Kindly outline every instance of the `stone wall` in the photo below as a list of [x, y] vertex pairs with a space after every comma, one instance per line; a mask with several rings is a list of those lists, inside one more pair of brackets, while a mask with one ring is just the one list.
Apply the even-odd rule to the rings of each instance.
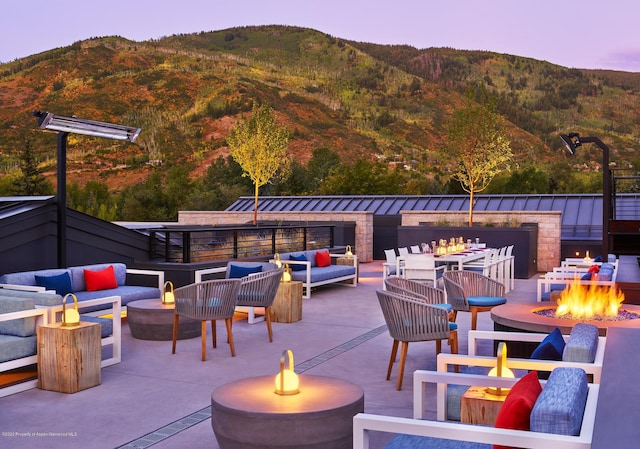
[[[524, 223], [537, 223], [538, 229], [537, 265], [539, 271], [551, 271], [560, 264], [561, 256], [561, 211], [506, 211], [486, 212], [474, 212], [474, 224], [490, 223], [496, 226], [506, 223], [517, 225]], [[436, 211], [401, 211], [403, 226], [416, 226], [422, 223], [436, 223], [440, 225], [447, 225], [464, 226], [468, 221], [468, 212]]]
[[[259, 219], [265, 221], [288, 221], [329, 222], [355, 222], [355, 252], [361, 262], [371, 262], [373, 258], [373, 212], [277, 212], [259, 211]], [[179, 211], [178, 224], [183, 225], [230, 225], [234, 224], [252, 222], [253, 218], [253, 211], [244, 212], [224, 211]]]

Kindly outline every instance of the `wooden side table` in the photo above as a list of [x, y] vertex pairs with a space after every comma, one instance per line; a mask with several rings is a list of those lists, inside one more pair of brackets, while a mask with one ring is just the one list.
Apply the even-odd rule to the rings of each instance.
[[276, 322], [289, 323], [299, 321], [302, 317], [302, 306], [303, 284], [301, 281], [293, 281], [289, 282], [281, 282], [278, 288], [274, 302], [270, 310], [270, 315], [271, 321]]
[[101, 337], [100, 324], [89, 322], [80, 322], [77, 326], [63, 327], [61, 323], [56, 323], [38, 326], [37, 331], [38, 386], [42, 389], [66, 393], [73, 393], [101, 384]]
[[460, 420], [464, 423], [478, 424], [490, 426], [494, 426], [496, 418], [501, 407], [505, 400], [506, 396], [499, 396], [487, 392], [486, 387], [476, 386], [471, 386], [461, 398]]

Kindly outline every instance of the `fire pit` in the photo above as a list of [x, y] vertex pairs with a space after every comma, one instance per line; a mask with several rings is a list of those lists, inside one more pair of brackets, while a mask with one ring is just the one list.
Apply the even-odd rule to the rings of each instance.
[[505, 304], [492, 309], [491, 314], [495, 330], [525, 331], [547, 333], [557, 327], [564, 333], [568, 334], [575, 325], [580, 322], [592, 324], [598, 327], [600, 335], [604, 336], [609, 327], [619, 327], [640, 328], [640, 306], [622, 304], [625, 296], [615, 288], [580, 284], [575, 282], [562, 292], [555, 305], [534, 308], [529, 304]]

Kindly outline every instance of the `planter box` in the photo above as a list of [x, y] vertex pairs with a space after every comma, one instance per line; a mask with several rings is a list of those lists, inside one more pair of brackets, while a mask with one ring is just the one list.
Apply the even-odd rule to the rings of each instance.
[[515, 260], [515, 278], [527, 279], [537, 274], [537, 251], [538, 229], [536, 224], [524, 224], [519, 227], [498, 227], [476, 226], [471, 227], [465, 226], [460, 227], [452, 226], [433, 226], [426, 224], [417, 226], [398, 226], [398, 247], [407, 247], [425, 242], [429, 243], [434, 240], [446, 239], [463, 237], [465, 242], [470, 238], [473, 242], [477, 238], [489, 247], [497, 248], [514, 244], [513, 253]]

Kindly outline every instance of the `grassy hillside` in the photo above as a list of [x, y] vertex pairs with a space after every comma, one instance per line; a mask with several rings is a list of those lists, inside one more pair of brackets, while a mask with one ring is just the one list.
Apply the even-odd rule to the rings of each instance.
[[[77, 136], [69, 137], [68, 162], [69, 182], [101, 181], [115, 192], [146, 179], [152, 173], [176, 166], [186, 167], [194, 177], [204, 175], [207, 167], [220, 155], [226, 155], [225, 137], [242, 113], [249, 111], [254, 101], [269, 104], [292, 133], [291, 152], [297, 161], [305, 163], [317, 147], [335, 150], [346, 163], [361, 157], [413, 160], [428, 167], [436, 166], [452, 110], [463, 104], [464, 88], [482, 81], [500, 98], [500, 110], [510, 121], [508, 132], [517, 161], [547, 166], [564, 158], [556, 133], [570, 130], [600, 137], [612, 146], [612, 161], [623, 163], [631, 159], [640, 146], [640, 74], [573, 70], [526, 58], [483, 52], [469, 52], [446, 49], [419, 50], [405, 46], [386, 46], [349, 42], [309, 29], [279, 26], [263, 26], [173, 36], [154, 41], [134, 42], [118, 37], [96, 38], [0, 65], [0, 177], [16, 168], [18, 150], [30, 139], [43, 169], [52, 177], [55, 172], [55, 136], [40, 131], [30, 112], [34, 109], [143, 127], [140, 138], [134, 145]], [[587, 168], [601, 159], [596, 148], [579, 154]]]

